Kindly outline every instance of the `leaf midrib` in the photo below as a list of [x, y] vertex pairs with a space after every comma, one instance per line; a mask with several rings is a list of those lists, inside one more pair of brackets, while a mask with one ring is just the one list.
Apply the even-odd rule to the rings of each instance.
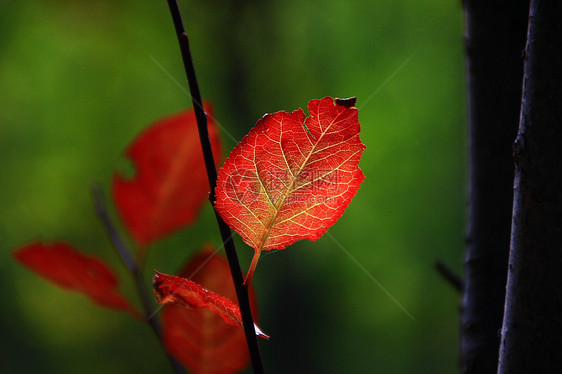
[[[314, 153], [317, 146], [320, 142], [326, 133], [337, 120], [338, 120], [342, 113], [340, 112], [334, 119], [325, 129], [312, 145], [312, 147], [305, 159], [301, 165], [297, 173], [293, 175], [293, 178], [290, 184], [279, 203], [274, 207], [275, 213], [273, 217], [268, 224], [265, 232], [260, 241], [258, 249], [257, 248], [258, 253], [261, 252], [268, 238], [278, 216], [282, 206], [287, 198], [293, 191], [293, 187], [295, 182], [302, 171], [308, 162], [310, 158]], [[306, 132], [306, 128], [303, 120], [302, 125]]]

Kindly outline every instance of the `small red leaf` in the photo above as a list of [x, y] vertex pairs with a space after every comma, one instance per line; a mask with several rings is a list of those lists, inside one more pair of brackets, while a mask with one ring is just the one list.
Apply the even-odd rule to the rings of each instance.
[[[174, 231], [192, 223], [196, 218], [197, 213], [208, 196], [209, 188], [194, 112], [190, 110], [157, 121], [141, 133], [125, 152], [136, 165], [136, 175], [132, 181], [118, 174], [114, 175], [113, 194], [118, 212], [128, 230], [137, 243], [144, 246]], [[216, 162], [222, 159], [220, 140], [211, 114], [208, 118], [209, 135]], [[206, 112], [210, 114], [210, 107], [205, 106]]]
[[[247, 366], [249, 362], [249, 356], [243, 329], [224, 323], [222, 317], [205, 309], [189, 309], [178, 305], [168, 304], [164, 308], [162, 313], [163, 323], [163, 335], [164, 343], [168, 352], [173, 355], [194, 374], [220, 374], [237, 373]], [[227, 261], [207, 246], [200, 254], [191, 259], [181, 273], [182, 276], [189, 277], [206, 288], [215, 291], [228, 298], [234, 300], [236, 296]], [[250, 303], [254, 306], [253, 290], [250, 288]], [[254, 318], [257, 314], [252, 307]]]
[[302, 108], [291, 113], [283, 111], [265, 115], [250, 132], [233, 150], [220, 171], [217, 183], [215, 208], [227, 224], [239, 234], [247, 244], [256, 250], [247, 279], [251, 277], [262, 250], [282, 249], [300, 239], [316, 240], [324, 234], [341, 216], [355, 194], [364, 176], [358, 165], [364, 146], [359, 137], [358, 109], [354, 108], [355, 99], [334, 99], [327, 97], [320, 100], [311, 100], [308, 105], [310, 116], [306, 119]]
[[204, 308], [216, 313], [223, 318], [226, 323], [235, 326], [242, 326], [242, 321], [239, 309], [231, 300], [205, 289], [200, 285], [185, 278], [161, 273], [156, 271], [153, 282], [156, 299], [159, 304], [173, 303], [184, 307], [196, 309]]
[[14, 251], [14, 256], [17, 260], [30, 269], [60, 287], [74, 290], [84, 294], [96, 304], [113, 309], [129, 312], [135, 317], [139, 316], [126, 299], [121, 296], [117, 290], [118, 282], [112, 271], [99, 259], [82, 254], [75, 249], [64, 243], [54, 243], [50, 245], [45, 245], [41, 243], [34, 243]]

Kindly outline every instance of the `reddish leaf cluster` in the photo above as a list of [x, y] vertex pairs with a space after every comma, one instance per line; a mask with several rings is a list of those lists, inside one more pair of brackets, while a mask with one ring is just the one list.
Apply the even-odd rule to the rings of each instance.
[[[157, 121], [143, 132], [129, 147], [127, 154], [135, 163], [138, 172], [133, 180], [127, 180], [117, 173], [114, 178], [113, 191], [114, 201], [128, 231], [142, 249], [156, 240], [193, 222], [199, 209], [208, 196], [208, 185], [193, 111], [188, 111]], [[170, 284], [161, 283], [162, 293], [171, 292], [159, 302], [177, 301], [178, 297], [172, 299], [172, 295], [183, 295], [189, 290], [188, 295], [181, 300], [193, 310], [171, 304], [164, 308], [164, 338], [166, 349], [196, 373], [236, 373], [248, 365], [249, 357], [241, 324], [240, 309], [231, 300], [235, 294], [227, 263], [219, 255], [211, 259], [208, 248], [204, 253], [196, 257], [185, 271], [193, 272], [192, 266], [202, 267], [194, 279], [225, 294], [228, 298], [207, 291], [191, 280], [181, 285], [178, 277], [159, 275]], [[14, 256], [27, 267], [58, 286], [83, 293], [95, 303], [113, 309], [127, 311], [139, 319], [139, 314], [117, 290], [117, 278], [101, 260], [83, 254], [66, 243], [45, 244], [35, 243], [14, 251]], [[218, 161], [221, 157], [221, 146], [214, 122], [209, 121], [209, 132], [213, 150]]]
[[[250, 280], [262, 250], [282, 249], [300, 239], [316, 240], [341, 216], [365, 177], [358, 166], [364, 147], [359, 138], [360, 125], [354, 99], [326, 99], [309, 101], [310, 116], [306, 118], [302, 109], [289, 113], [284, 111], [265, 115], [231, 153], [220, 172], [217, 183], [215, 208], [222, 217], [256, 251], [245, 283]], [[118, 174], [114, 177], [113, 194], [117, 209], [128, 231], [141, 250], [162, 237], [193, 222], [208, 193], [208, 184], [193, 111], [188, 111], [156, 122], [142, 133], [128, 149], [127, 154], [136, 165], [136, 175], [131, 181]], [[154, 289], [157, 301], [165, 305], [163, 338], [166, 349], [195, 374], [225, 374], [238, 372], [246, 366], [249, 360], [239, 307], [233, 301], [236, 296], [227, 262], [208, 247], [190, 262], [181, 273], [185, 278], [155, 272]], [[110, 269], [99, 260], [82, 254], [63, 242], [50, 245], [35, 243], [15, 251], [14, 256], [27, 267], [59, 286], [81, 292], [99, 305], [139, 315], [117, 290], [117, 279]], [[221, 148], [216, 128], [211, 119], [209, 123], [210, 140], [216, 159], [220, 159]], [[267, 338], [255, 325], [256, 335]], [[250, 300], [255, 304], [250, 288]]]

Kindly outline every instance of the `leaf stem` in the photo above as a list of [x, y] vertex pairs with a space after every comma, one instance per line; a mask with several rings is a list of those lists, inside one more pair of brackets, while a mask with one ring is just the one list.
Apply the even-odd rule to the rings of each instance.
[[[107, 212], [106, 207], [105, 200], [102, 189], [99, 185], [95, 184], [91, 188], [94, 201], [95, 209], [96, 214], [102, 223], [108, 234], [114, 247], [127, 268], [131, 273], [143, 310], [144, 316], [144, 320], [152, 329], [163, 346], [162, 328], [159, 322], [155, 317], [155, 311], [150, 302], [150, 297], [144, 281], [142, 269], [138, 265], [131, 254], [131, 252], [127, 246], [112, 222]], [[182, 365], [172, 356], [166, 352], [166, 354], [176, 374], [184, 374], [186, 373]]]
[[261, 254], [261, 249], [255, 251], [251, 264], [245, 279], [244, 281], [244, 285], [247, 286], [250, 284]]
[[[203, 152], [208, 179], [210, 187], [209, 199], [213, 208], [215, 200], [215, 189], [217, 177], [217, 173], [208, 133], [207, 118], [202, 106], [201, 96], [197, 81], [189, 44], [189, 40], [184, 28], [179, 9], [176, 0], [167, 0], [178, 40], [189, 87], [193, 106], [197, 121], [200, 141]], [[254, 373], [259, 374], [264, 373], [264, 369], [249, 301], [248, 288], [244, 283], [242, 274], [231, 231], [229, 227], [215, 211], [216, 218], [223, 242], [237, 296], [243, 322], [244, 330], [253, 368]]]

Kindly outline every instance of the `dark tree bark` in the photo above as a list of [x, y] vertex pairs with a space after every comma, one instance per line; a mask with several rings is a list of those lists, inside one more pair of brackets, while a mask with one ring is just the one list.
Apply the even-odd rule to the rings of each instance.
[[533, 0], [531, 4], [527, 45], [520, 128], [514, 148], [516, 167], [511, 245], [505, 311], [498, 373], [562, 373], [562, 21], [562, 0]]
[[460, 363], [462, 374], [474, 373], [483, 374], [496, 372], [500, 340], [499, 335], [503, 316], [509, 247], [512, 206], [513, 173], [512, 144], [516, 137], [519, 120], [523, 66], [522, 54], [525, 44], [529, 4], [529, 0], [466, 0], [464, 4], [466, 19], [466, 43], [468, 72], [469, 130], [469, 216], [465, 265], [465, 279], [461, 310]]

